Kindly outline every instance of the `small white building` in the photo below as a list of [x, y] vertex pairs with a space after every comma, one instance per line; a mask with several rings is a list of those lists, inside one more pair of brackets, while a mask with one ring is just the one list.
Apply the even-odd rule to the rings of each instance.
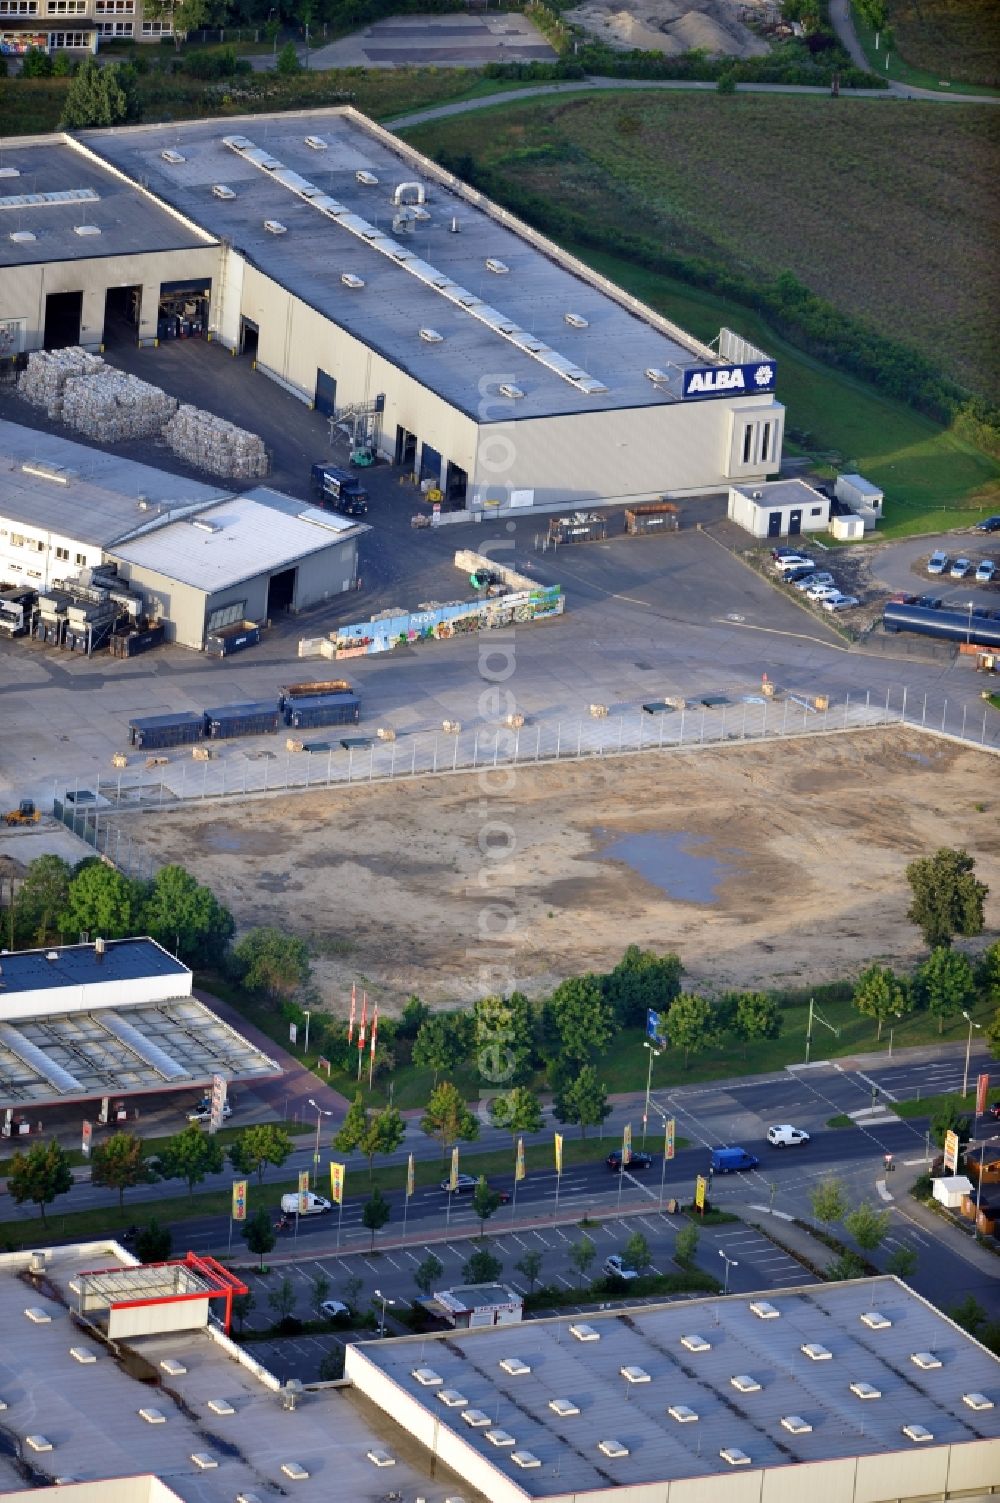
[[830, 500], [801, 479], [789, 479], [746, 486], [732, 486], [729, 490], [728, 517], [756, 537], [764, 539], [793, 537], [803, 533], [825, 531], [829, 528]]
[[523, 1310], [523, 1298], [509, 1287], [499, 1284], [473, 1284], [435, 1292], [431, 1303], [437, 1307], [436, 1312], [456, 1328], [469, 1329], [521, 1322]]
[[933, 1198], [949, 1209], [960, 1209], [964, 1197], [972, 1193], [973, 1187], [968, 1177], [964, 1175], [954, 1175], [935, 1178], [933, 1185]]

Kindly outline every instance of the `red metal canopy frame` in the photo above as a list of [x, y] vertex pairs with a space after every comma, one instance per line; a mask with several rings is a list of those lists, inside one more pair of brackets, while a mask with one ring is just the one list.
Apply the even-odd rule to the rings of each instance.
[[[233, 1296], [249, 1294], [249, 1288], [242, 1280], [211, 1256], [199, 1255], [189, 1251], [183, 1258], [135, 1266], [152, 1270], [163, 1268], [186, 1268], [201, 1277], [210, 1288], [205, 1290], [109, 1301], [109, 1308], [124, 1309], [223, 1297], [225, 1301], [224, 1330], [228, 1336], [231, 1329]], [[112, 1267], [84, 1271], [79, 1277], [84, 1278], [127, 1273], [129, 1269], [119, 1264]]]

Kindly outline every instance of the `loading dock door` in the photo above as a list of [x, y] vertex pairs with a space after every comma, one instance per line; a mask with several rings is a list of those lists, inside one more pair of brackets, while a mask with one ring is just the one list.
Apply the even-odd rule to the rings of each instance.
[[769, 513], [768, 520], [768, 529], [767, 536], [771, 538], [781, 536], [781, 511], [774, 511]]
[[336, 386], [336, 381], [330, 374], [317, 368], [317, 373], [315, 393], [315, 404], [316, 410], [330, 417], [335, 416]]
[[397, 425], [396, 432], [395, 455], [395, 463], [412, 472], [415, 464], [417, 440], [416, 435]]
[[257, 323], [241, 315], [240, 326], [240, 351], [255, 361], [257, 357], [259, 335], [259, 327]]
[[270, 577], [268, 588], [267, 613], [268, 619], [290, 610], [294, 602], [297, 569], [294, 567], [275, 574]]
[[421, 450], [419, 480], [431, 479], [436, 487], [440, 484], [442, 467], [441, 455], [436, 449], [425, 443]]
[[44, 349], [49, 350], [78, 345], [80, 341], [83, 291], [56, 293], [46, 295], [44, 334]]

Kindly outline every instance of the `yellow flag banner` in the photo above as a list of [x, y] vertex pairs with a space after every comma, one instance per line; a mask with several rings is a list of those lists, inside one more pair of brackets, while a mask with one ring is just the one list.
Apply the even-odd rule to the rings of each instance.
[[665, 1151], [665, 1159], [672, 1160], [675, 1155], [675, 1119], [669, 1118], [666, 1124]]
[[304, 1170], [298, 1174], [299, 1212], [301, 1214], [308, 1211], [308, 1200], [310, 1185], [310, 1171]]
[[705, 1201], [707, 1190], [707, 1179], [703, 1176], [698, 1175], [696, 1182], [695, 1205], [700, 1211], [704, 1212]]
[[458, 1186], [459, 1164], [459, 1149], [457, 1145], [452, 1149], [451, 1166], [451, 1170], [449, 1184], [449, 1191], [454, 1192]]
[[341, 1205], [343, 1201], [345, 1174], [345, 1165], [334, 1162], [330, 1162], [331, 1198], [335, 1204]]
[[554, 1134], [555, 1162], [557, 1175], [561, 1175], [563, 1171], [563, 1134]]
[[406, 1199], [411, 1198], [414, 1192], [415, 1184], [415, 1168], [414, 1155], [411, 1151], [408, 1158], [406, 1185]]
[[520, 1183], [525, 1177], [526, 1173], [523, 1138], [519, 1138], [517, 1145], [515, 1173], [515, 1181]]
[[247, 1207], [247, 1198], [248, 1182], [245, 1178], [232, 1183], [232, 1206], [231, 1215], [233, 1220], [241, 1222], [246, 1221]]
[[624, 1169], [630, 1162], [632, 1154], [632, 1125], [629, 1123], [625, 1125], [623, 1137], [622, 1164]]

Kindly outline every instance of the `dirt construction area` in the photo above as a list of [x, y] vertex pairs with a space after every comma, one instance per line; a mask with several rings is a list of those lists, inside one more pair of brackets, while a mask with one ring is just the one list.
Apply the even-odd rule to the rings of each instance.
[[892, 730], [672, 755], [654, 754], [516, 770], [509, 789], [502, 771], [290, 796], [147, 816], [143, 837], [161, 860], [182, 863], [232, 907], [240, 927], [273, 924], [312, 939], [319, 991], [338, 1007], [354, 979], [393, 1011], [412, 993], [439, 1004], [469, 1001], [486, 990], [479, 968], [493, 961], [509, 965], [509, 983], [537, 996], [567, 975], [611, 966], [629, 942], [681, 954], [691, 985], [713, 992], [732, 987], [804, 985], [855, 973], [869, 957], [909, 963], [919, 954], [920, 936], [907, 921], [906, 863], [946, 845], [966, 847], [990, 889], [987, 926], [1000, 922], [1000, 792], [996, 758], [915, 733]]

